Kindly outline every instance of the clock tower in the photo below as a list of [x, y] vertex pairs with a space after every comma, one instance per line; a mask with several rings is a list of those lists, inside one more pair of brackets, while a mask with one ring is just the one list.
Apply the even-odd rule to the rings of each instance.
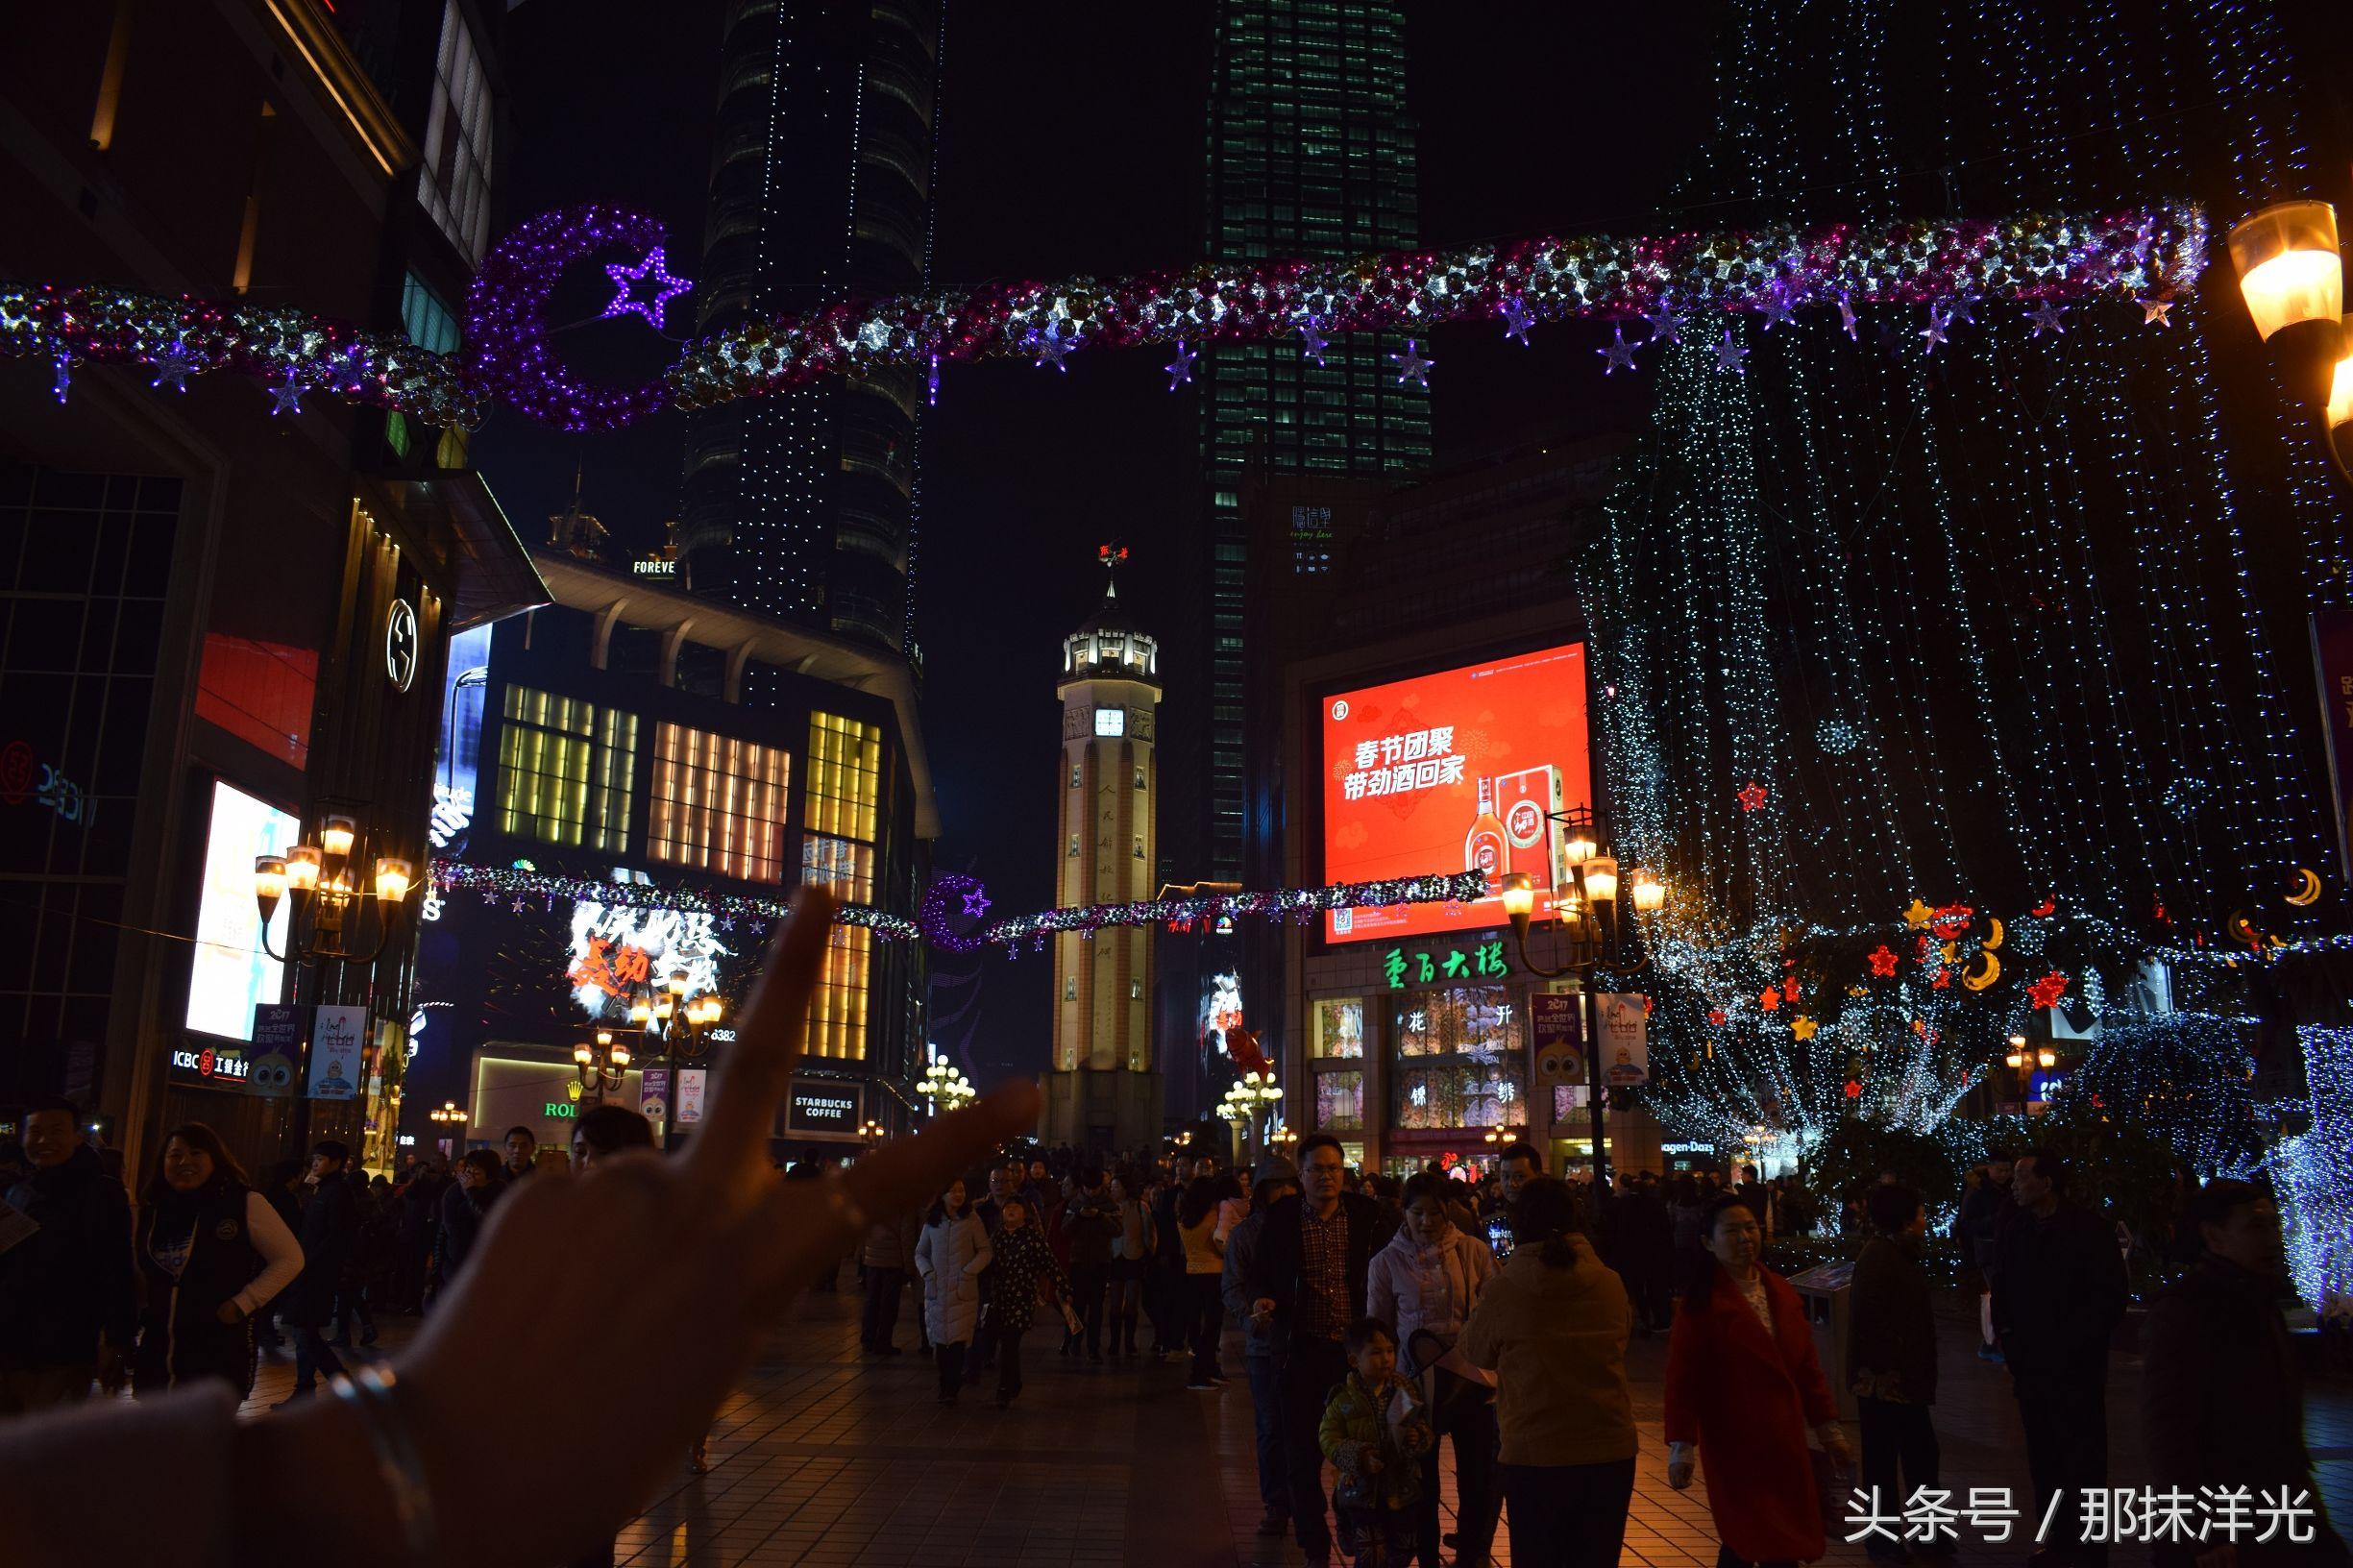
[[[1157, 892], [1157, 708], [1163, 695], [1157, 675], [1157, 642], [1138, 626], [1116, 597], [1115, 570], [1127, 557], [1124, 548], [1106, 546], [1098, 553], [1110, 576], [1102, 603], [1066, 641], [1057, 690], [1063, 712], [1058, 770], [1057, 903], [1065, 908], [1143, 901]], [[1045, 1074], [1043, 1139], [1085, 1148], [1124, 1149], [1153, 1144], [1162, 1133], [1162, 1088], [1152, 1050], [1151, 931], [1132, 924], [1053, 937], [1055, 1025], [1051, 1069]]]

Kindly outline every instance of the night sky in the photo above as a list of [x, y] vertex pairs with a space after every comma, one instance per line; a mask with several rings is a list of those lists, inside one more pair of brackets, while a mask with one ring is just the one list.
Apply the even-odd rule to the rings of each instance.
[[[1195, 391], [1169, 395], [1158, 354], [1082, 355], [1065, 376], [1015, 361], [948, 369], [923, 434], [924, 506], [917, 567], [918, 634], [926, 656], [925, 726], [945, 831], [937, 863], [983, 876], [1003, 912], [1051, 902], [1054, 801], [1042, 760], [1058, 745], [1058, 641], [1101, 593], [1094, 546], [1117, 537], [1134, 551], [1122, 593], [1165, 642], [1190, 622], [1195, 585], [1169, 569], [1199, 492]], [[1149, 25], [1106, 22], [1111, 7], [1062, 0], [1006, 8], [950, 6], [934, 271], [941, 284], [1166, 268], [1201, 255], [1200, 178], [1210, 8], [1200, 2], [1148, 7]], [[1419, 125], [1422, 240], [1433, 246], [1537, 232], [1654, 229], [1673, 177], [1703, 133], [1711, 99], [1703, 7], [1411, 7], [1408, 108]], [[674, 0], [651, 28], [643, 6], [611, 0], [542, 0], [509, 13], [503, 61], [513, 116], [506, 221], [569, 202], [602, 201], [658, 214], [671, 228], [673, 271], [696, 276], [723, 16], [720, 0]], [[1634, 428], [1647, 408], [1647, 380], [1602, 380], [1591, 325], [1546, 326], [1524, 350], [1482, 322], [1437, 330], [1432, 385], [1440, 465], [1527, 433]], [[475, 439], [475, 458], [526, 539], [540, 540], [582, 464], [586, 502], [628, 551], [651, 547], [677, 502], [683, 426], [675, 414], [594, 439], [561, 436], [502, 412]], [[1046, 968], [993, 967], [974, 1051], [980, 1080], [1042, 1067], [1046, 1058]], [[676, 352], [634, 323], [582, 327], [564, 345], [582, 366], [631, 379], [651, 375]], [[579, 315], [594, 315], [601, 272], [577, 279]], [[1192, 674], [1164, 648], [1163, 676], [1172, 686]]]

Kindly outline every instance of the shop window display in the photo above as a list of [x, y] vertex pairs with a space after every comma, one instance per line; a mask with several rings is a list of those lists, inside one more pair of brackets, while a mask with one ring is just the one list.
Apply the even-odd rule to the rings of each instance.
[[1391, 1126], [1403, 1130], [1436, 1130], [1510, 1125], [1525, 1121], [1524, 1094], [1525, 1033], [1521, 1015], [1505, 987], [1477, 987], [1417, 992], [1398, 1000], [1392, 1021]]

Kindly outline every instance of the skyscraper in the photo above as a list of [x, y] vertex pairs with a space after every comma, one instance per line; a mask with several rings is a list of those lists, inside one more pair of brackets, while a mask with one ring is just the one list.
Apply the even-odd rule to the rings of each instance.
[[[759, 315], [804, 313], [843, 300], [918, 290], [928, 274], [937, 92], [944, 17], [942, 0], [733, 0], [725, 29], [697, 330], [707, 334]], [[699, 586], [743, 607], [897, 649], [907, 646], [918, 491], [918, 440], [923, 380], [915, 370], [885, 370], [695, 413], [690, 420], [681, 523]]]
[[[1208, 256], [1218, 262], [1283, 257], [1340, 258], [1416, 244], [1415, 133], [1405, 107], [1405, 20], [1399, 0], [1221, 0], [1214, 11], [1206, 149]], [[1402, 383], [1390, 356], [1406, 348], [1402, 334], [1335, 334], [1326, 344], [1304, 333], [1290, 342], [1221, 346], [1207, 353], [1201, 447], [1208, 471], [1206, 688], [1189, 709], [1211, 772], [1198, 863], [1185, 872], [1236, 881], [1244, 874], [1244, 582], [1250, 564], [1241, 502], [1245, 466], [1260, 460], [1271, 471], [1373, 478], [1423, 467], [1431, 453], [1427, 392]]]

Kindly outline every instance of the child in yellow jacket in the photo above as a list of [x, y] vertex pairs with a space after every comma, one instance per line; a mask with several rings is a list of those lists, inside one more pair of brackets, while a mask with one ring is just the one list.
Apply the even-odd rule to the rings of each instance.
[[1411, 1387], [1397, 1376], [1397, 1345], [1388, 1328], [1377, 1319], [1365, 1318], [1351, 1327], [1343, 1342], [1352, 1372], [1331, 1396], [1319, 1427], [1319, 1446], [1340, 1474], [1335, 1497], [1341, 1547], [1360, 1568], [1384, 1568], [1409, 1560], [1416, 1549], [1416, 1506], [1420, 1496], [1420, 1458], [1435, 1441], [1427, 1409], [1413, 1398]]

